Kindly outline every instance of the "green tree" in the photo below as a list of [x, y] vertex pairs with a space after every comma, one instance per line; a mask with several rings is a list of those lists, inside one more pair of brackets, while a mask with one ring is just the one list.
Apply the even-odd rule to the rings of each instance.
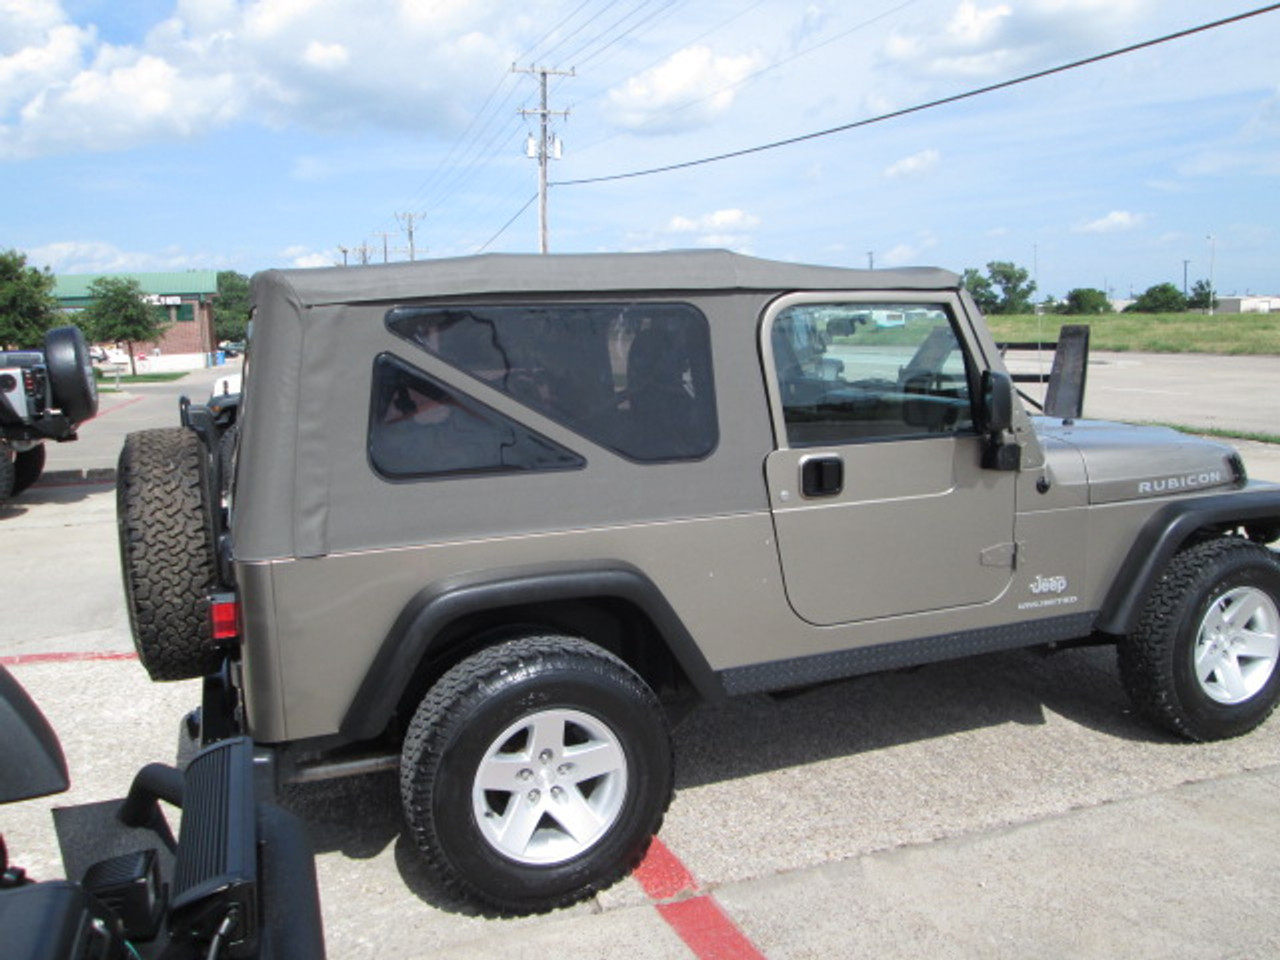
[[132, 373], [136, 375], [135, 344], [158, 340], [166, 326], [166, 315], [158, 308], [146, 303], [144, 292], [136, 279], [121, 277], [100, 277], [92, 282], [88, 291], [93, 301], [81, 314], [83, 325], [93, 340], [123, 342], [127, 345]]
[[966, 269], [962, 276], [962, 284], [968, 290], [984, 314], [1028, 313], [1032, 311], [1032, 297], [1037, 285], [1030, 281], [1028, 271], [1010, 262], [994, 261], [987, 264], [987, 275], [983, 275], [973, 268]]
[[1167, 282], [1149, 287], [1130, 307], [1126, 308], [1126, 312], [1157, 313], [1178, 313], [1185, 312], [1187, 308], [1187, 299], [1174, 284]]
[[1216, 292], [1207, 280], [1202, 279], [1196, 281], [1192, 288], [1192, 292], [1187, 299], [1187, 308], [1192, 309], [1201, 309], [1205, 310], [1216, 309], [1218, 302]]
[[1033, 305], [1032, 297], [1036, 289], [1036, 284], [1029, 279], [1030, 275], [1026, 269], [1009, 262], [995, 261], [987, 264], [988, 274], [993, 286], [999, 290], [999, 302], [995, 312], [1004, 314], [1032, 313]]
[[15, 250], [0, 251], [0, 346], [7, 345], [18, 348], [41, 347], [45, 332], [59, 321], [58, 305], [53, 295], [54, 276], [47, 268], [43, 270], [27, 266], [25, 255]]
[[1113, 308], [1105, 292], [1095, 288], [1076, 288], [1069, 291], [1060, 312], [1069, 315], [1093, 315], [1113, 312]]
[[995, 313], [999, 305], [999, 298], [995, 292], [989, 279], [981, 274], [975, 268], [966, 268], [962, 276], [962, 285], [970, 293], [980, 310], [985, 314]]
[[214, 324], [217, 341], [244, 341], [247, 337], [248, 324], [251, 304], [250, 297], [249, 277], [234, 271], [219, 271], [217, 277], [218, 297], [214, 305]]

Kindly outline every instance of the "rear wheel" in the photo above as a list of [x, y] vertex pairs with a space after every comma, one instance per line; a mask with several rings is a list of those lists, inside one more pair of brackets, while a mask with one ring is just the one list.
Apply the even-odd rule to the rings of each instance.
[[661, 822], [672, 793], [671, 743], [665, 716], [651, 689], [618, 658], [576, 637], [522, 637], [470, 656], [445, 674], [422, 701], [406, 736], [401, 765], [401, 794], [409, 824], [432, 872], [447, 889], [505, 912], [524, 913], [544, 911], [585, 898], [621, 877], [638, 863]]
[[17, 495], [32, 486], [42, 475], [46, 460], [46, 448], [42, 442], [28, 450], [16, 453], [14, 460], [14, 476], [12, 488], [12, 494]]
[[15, 465], [14, 454], [7, 444], [0, 442], [0, 502], [7, 500], [14, 492], [16, 470]]
[[216, 569], [207, 512], [209, 508], [204, 453], [198, 438], [190, 429], [174, 428], [133, 432], [126, 439], [118, 464], [117, 495], [119, 538], [126, 599], [136, 649], [145, 668], [154, 680], [179, 680], [206, 675], [218, 669], [224, 652], [212, 639], [208, 615], [208, 594], [216, 586]]
[[1280, 698], [1280, 558], [1267, 548], [1231, 536], [1194, 545], [1176, 555], [1150, 595], [1136, 631], [1119, 645], [1119, 660], [1123, 681], [1136, 707], [1153, 721], [1186, 738], [1199, 741], [1216, 740], [1240, 735], [1260, 725], [1274, 710]]

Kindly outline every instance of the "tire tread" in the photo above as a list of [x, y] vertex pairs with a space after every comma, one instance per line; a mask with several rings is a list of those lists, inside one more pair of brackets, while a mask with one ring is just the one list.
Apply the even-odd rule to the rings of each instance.
[[[653, 835], [659, 830], [673, 795], [672, 779], [668, 777], [652, 823], [648, 824], [645, 842], [607, 872], [594, 877], [588, 884], [532, 906], [527, 902], [496, 897], [470, 883], [454, 869], [444, 856], [431, 810], [434, 784], [422, 771], [432, 769], [475, 703], [512, 672], [553, 670], [570, 664], [577, 669], [588, 668], [625, 679], [647, 705], [652, 720], [665, 726], [665, 716], [655, 695], [622, 659], [581, 638], [553, 635], [530, 635], [513, 639], [473, 654], [446, 672], [424, 697], [408, 729], [403, 745], [400, 779], [402, 800], [412, 835], [434, 880], [450, 895], [497, 910], [500, 914], [544, 912], [577, 902], [609, 886], [633, 871], [643, 858]], [[674, 766], [669, 736], [667, 742], [667, 770]]]

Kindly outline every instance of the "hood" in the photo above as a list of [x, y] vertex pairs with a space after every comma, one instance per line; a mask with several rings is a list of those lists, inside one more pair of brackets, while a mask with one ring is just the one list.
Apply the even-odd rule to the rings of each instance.
[[1082, 459], [1089, 486], [1089, 503], [1100, 504], [1171, 496], [1241, 486], [1245, 479], [1243, 463], [1237, 452], [1229, 445], [1181, 433], [1170, 428], [1087, 420], [1067, 421], [1035, 418], [1036, 433], [1073, 448]]

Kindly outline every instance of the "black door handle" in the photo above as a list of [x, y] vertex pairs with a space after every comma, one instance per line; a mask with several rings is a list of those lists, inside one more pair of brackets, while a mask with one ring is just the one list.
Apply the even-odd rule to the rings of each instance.
[[803, 460], [801, 468], [801, 484], [803, 496], [807, 498], [836, 496], [843, 491], [843, 461], [834, 455]]

